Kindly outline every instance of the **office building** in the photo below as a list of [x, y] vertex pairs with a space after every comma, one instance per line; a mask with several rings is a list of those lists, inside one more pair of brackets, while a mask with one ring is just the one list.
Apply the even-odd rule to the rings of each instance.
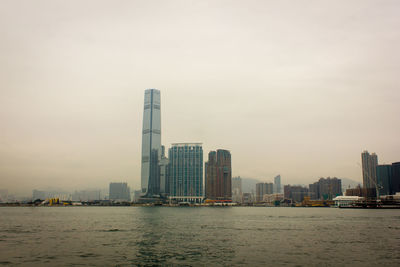
[[271, 183], [257, 183], [256, 186], [256, 202], [262, 202], [263, 200], [263, 196], [266, 194], [273, 194], [273, 184]]
[[229, 151], [220, 149], [218, 150], [209, 152], [208, 157], [208, 162], [205, 163], [205, 197], [210, 200], [232, 200], [232, 188], [231, 165], [231, 155]]
[[236, 177], [232, 178], [232, 201], [237, 203], [241, 203], [242, 201], [242, 179], [239, 177]]
[[392, 172], [392, 165], [377, 165], [376, 169], [377, 183], [377, 193], [379, 193], [379, 196], [386, 195], [390, 195], [391, 193]]
[[277, 194], [281, 193], [281, 177], [282, 176], [278, 175], [274, 178], [274, 193]]
[[166, 147], [162, 146], [162, 150], [161, 157], [159, 161], [159, 174], [160, 180], [159, 178], [160, 184], [160, 191], [159, 191], [161, 195], [166, 195], [169, 193], [168, 182], [169, 184], [168, 173], [168, 167], [169, 161], [167, 157], [165, 155], [165, 148]]
[[376, 188], [377, 183], [376, 176], [376, 167], [378, 164], [378, 159], [376, 154], [375, 153], [369, 154], [368, 150], [361, 153], [362, 165], [363, 185], [364, 188]]
[[109, 199], [115, 201], [130, 201], [130, 190], [127, 184], [128, 183], [117, 182], [115, 183], [110, 183], [109, 188]]
[[203, 199], [203, 152], [201, 143], [175, 143], [169, 150], [169, 184], [170, 182], [169, 199], [172, 201], [180, 202], [201, 203]]
[[149, 89], [145, 90], [143, 119], [142, 140], [141, 175], [141, 184], [142, 196], [151, 197], [159, 195], [160, 193], [159, 161], [161, 157], [161, 126], [160, 91], [156, 89]]
[[398, 192], [400, 192], [400, 162], [395, 162], [397, 163], [392, 163], [392, 171], [391, 188], [391, 194], [394, 195]]

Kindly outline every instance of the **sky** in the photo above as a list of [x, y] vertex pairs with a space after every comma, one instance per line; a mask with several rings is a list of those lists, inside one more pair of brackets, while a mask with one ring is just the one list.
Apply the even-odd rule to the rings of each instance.
[[0, 4], [0, 187], [16, 194], [31, 194], [32, 189], [61, 188], [66, 190], [106, 188], [111, 181], [126, 181], [132, 189], [140, 189], [141, 139], [144, 91], [147, 87], [161, 90], [162, 142], [167, 148], [174, 142], [203, 142], [204, 161], [209, 151], [221, 148], [231, 150], [233, 175], [271, 181], [275, 175], [281, 174], [283, 184], [309, 184], [321, 177], [345, 177], [361, 182], [361, 151], [366, 150], [377, 153], [380, 164], [400, 161], [400, 15], [400, 2], [395, 0], [283, 1], [252, 0], [172, 1], [166, 0], [116, 1], [2, 0]]

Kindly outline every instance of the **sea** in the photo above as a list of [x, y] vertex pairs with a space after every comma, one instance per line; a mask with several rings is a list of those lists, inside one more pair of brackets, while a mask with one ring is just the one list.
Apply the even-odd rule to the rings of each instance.
[[0, 207], [0, 265], [9, 266], [400, 266], [400, 210], [380, 210], [358, 209], [279, 207]]

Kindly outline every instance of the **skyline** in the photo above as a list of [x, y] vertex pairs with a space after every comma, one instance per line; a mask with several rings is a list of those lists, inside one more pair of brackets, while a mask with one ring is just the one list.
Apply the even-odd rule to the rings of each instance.
[[181, 1], [154, 2], [121, 1], [118, 6], [102, 1], [83, 1], [78, 4], [46, 1], [24, 2], [23, 7], [11, 1], [1, 1], [0, 6], [0, 59], [0, 121], [2, 128], [0, 135], [0, 186], [18, 194], [52, 185], [72, 190], [91, 187], [103, 188], [113, 181], [125, 181], [134, 189], [140, 189], [141, 141], [143, 110], [143, 92], [145, 88], [158, 88], [162, 94], [162, 142], [168, 150], [172, 143], [202, 142], [205, 155], [218, 148], [227, 149], [232, 153], [232, 176], [250, 177], [270, 182], [280, 173], [284, 184], [306, 184], [322, 177], [349, 178], [362, 183], [361, 152], [367, 150], [378, 155], [380, 164], [400, 161], [400, 145], [398, 141], [400, 113], [399, 69], [400, 23], [398, 1], [385, 1], [385, 5], [374, 1], [335, 2], [305, 1], [286, 3], [255, 1], [217, 1], [197, 3]]

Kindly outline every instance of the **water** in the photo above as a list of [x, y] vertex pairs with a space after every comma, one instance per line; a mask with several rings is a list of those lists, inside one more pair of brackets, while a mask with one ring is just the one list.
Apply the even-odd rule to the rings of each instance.
[[276, 208], [254, 207], [211, 208], [171, 207], [22, 207], [1, 207], [0, 212], [0, 265], [13, 266], [73, 266], [77, 265], [104, 266], [166, 265], [205, 266], [384, 266], [400, 266], [400, 210], [359, 210], [327, 208]]

